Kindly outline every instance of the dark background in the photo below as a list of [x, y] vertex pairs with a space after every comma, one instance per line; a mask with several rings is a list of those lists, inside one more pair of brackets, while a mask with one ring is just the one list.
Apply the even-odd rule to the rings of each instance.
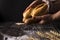
[[25, 9], [33, 0], [0, 0], [0, 22], [8, 22], [13, 21], [14, 22], [18, 22], [22, 21], [22, 14]]
[[[11, 20], [12, 22], [21, 22], [22, 21], [22, 14], [26, 7], [34, 0], [0, 0], [0, 22], [10, 22]], [[0, 40], [2, 40], [3, 37], [2, 35], [0, 35]], [[60, 27], [59, 25], [60, 25], [60, 24], [57, 25]], [[54, 8], [55, 9], [56, 7]], [[60, 8], [60, 7], [59, 8]], [[59, 9], [60, 10], [60, 9]], [[60, 23], [60, 22], [59, 23]]]

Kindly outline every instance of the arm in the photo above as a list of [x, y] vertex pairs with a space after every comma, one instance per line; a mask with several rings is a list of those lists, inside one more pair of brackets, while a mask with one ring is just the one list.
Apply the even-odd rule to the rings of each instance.
[[36, 19], [40, 19], [42, 20], [38, 23], [43, 24], [47, 24], [52, 22], [56, 20], [58, 20], [56, 21], [60, 20], [60, 11], [57, 12], [53, 14], [50, 14], [41, 16], [38, 18]]
[[58, 12], [52, 15], [53, 20], [59, 20], [60, 18], [60, 11], [58, 11]]

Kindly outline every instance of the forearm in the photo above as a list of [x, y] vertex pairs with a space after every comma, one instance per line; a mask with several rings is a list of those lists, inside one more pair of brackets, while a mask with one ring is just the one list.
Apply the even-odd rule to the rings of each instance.
[[60, 20], [60, 11], [58, 11], [58, 12], [52, 15], [53, 20]]

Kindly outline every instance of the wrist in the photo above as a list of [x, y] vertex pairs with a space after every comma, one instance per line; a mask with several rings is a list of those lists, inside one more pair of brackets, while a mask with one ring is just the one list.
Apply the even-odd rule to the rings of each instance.
[[51, 16], [52, 20], [55, 20], [55, 17], [53, 13]]
[[52, 14], [52, 19], [55, 20], [59, 20], [60, 18], [60, 11], [59, 11], [54, 14]]

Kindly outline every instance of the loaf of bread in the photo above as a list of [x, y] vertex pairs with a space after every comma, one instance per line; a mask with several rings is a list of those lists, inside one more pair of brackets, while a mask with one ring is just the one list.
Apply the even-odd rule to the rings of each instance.
[[33, 10], [31, 13], [32, 17], [36, 16], [40, 16], [46, 14], [47, 12], [47, 7], [48, 7], [46, 3], [42, 3], [42, 4], [37, 5]]
[[[39, 16], [43, 15], [47, 13], [47, 9], [48, 7], [46, 3], [43, 3], [38, 5], [34, 8], [31, 8], [27, 10], [23, 13], [23, 22], [26, 23], [28, 21], [24, 21], [29, 18], [33, 18], [35, 16]], [[33, 21], [32, 20], [32, 22], [33, 22]]]

